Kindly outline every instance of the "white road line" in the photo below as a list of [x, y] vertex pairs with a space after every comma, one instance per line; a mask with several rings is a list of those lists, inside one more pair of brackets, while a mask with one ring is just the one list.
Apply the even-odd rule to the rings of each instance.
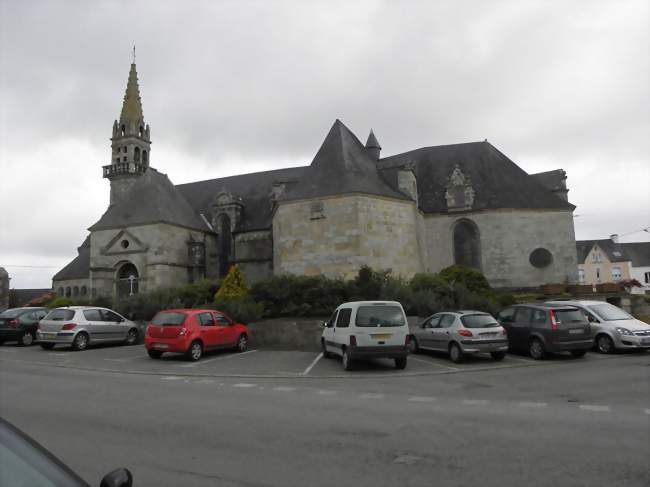
[[465, 405], [485, 405], [489, 403], [489, 401], [488, 400], [480, 399], [476, 399], [474, 400], [470, 399], [466, 399], [461, 402]]
[[319, 353], [312, 363], [303, 371], [302, 375], [308, 375], [313, 368], [323, 356], [323, 353]]
[[384, 394], [374, 393], [363, 393], [365, 394], [361, 394], [359, 397], [363, 399], [379, 399], [384, 397]]
[[536, 362], [535, 360], [531, 359], [527, 359], [515, 357], [510, 356], [512, 355], [507, 355], [506, 360], [513, 360], [525, 363], [531, 363]]
[[11, 353], [15, 353], [15, 350], [11, 349], [0, 348], [0, 352]]
[[215, 361], [220, 360], [224, 360], [236, 357], [239, 357], [248, 354], [253, 353], [258, 351], [256, 348], [255, 350], [251, 350], [244, 352], [238, 353], [234, 353], [227, 355], [223, 355], [219, 356], [209, 359], [200, 360], [200, 361], [182, 365], [179, 367], [194, 367], [206, 364]]
[[520, 407], [533, 408], [540, 408], [547, 407], [549, 403], [541, 402], [521, 402], [518, 404]]
[[587, 411], [600, 412], [610, 412], [611, 410], [609, 406], [595, 405], [579, 405], [580, 409]]
[[165, 380], [182, 380], [183, 378], [184, 377], [174, 376], [165, 376], [160, 379]]
[[317, 394], [322, 395], [335, 395], [339, 393], [337, 391], [329, 390], [319, 390], [318, 389]]
[[409, 397], [408, 401], [413, 402], [432, 402], [436, 400], [436, 398], [435, 397], [423, 396], [411, 396], [413, 397]]
[[410, 356], [408, 360], [413, 360], [424, 363], [434, 366], [436, 366], [450, 370], [454, 370], [455, 371], [460, 370], [460, 369], [436, 363]]
[[252, 388], [257, 386], [256, 384], [246, 383], [237, 383], [232, 385], [234, 386], [232, 387], [243, 388]]
[[276, 386], [278, 387], [273, 387], [272, 390], [280, 392], [291, 392], [297, 390], [297, 388], [296, 387], [282, 386]]

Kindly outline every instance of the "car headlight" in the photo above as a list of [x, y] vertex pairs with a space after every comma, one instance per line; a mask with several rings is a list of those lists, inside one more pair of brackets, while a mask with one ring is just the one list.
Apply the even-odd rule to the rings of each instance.
[[633, 335], [633, 333], [629, 330], [625, 328], [620, 327], [616, 327], [616, 331], [620, 334], [623, 335]]

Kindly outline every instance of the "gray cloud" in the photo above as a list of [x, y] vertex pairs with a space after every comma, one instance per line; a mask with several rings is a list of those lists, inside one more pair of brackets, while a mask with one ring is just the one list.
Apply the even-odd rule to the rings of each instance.
[[[101, 215], [108, 197], [108, 186], [100, 177], [100, 166], [108, 162], [111, 122], [118, 117], [130, 62], [129, 47], [135, 41], [145, 117], [153, 132], [153, 164], [178, 182], [310, 162], [335, 117], [341, 118], [362, 140], [373, 126], [386, 154], [432, 145], [487, 139], [531, 173], [561, 167], [568, 171], [572, 199], [578, 206], [575, 231], [580, 239], [639, 229], [650, 225], [648, 192], [649, 66], [648, 4], [644, 1], [551, 3], [538, 1], [466, 2], [188, 2], [8, 2], [0, 3], [0, 206], [12, 209], [10, 217], [2, 216], [3, 231], [20, 237], [0, 243], [0, 259], [73, 256], [88, 226]], [[18, 184], [28, 184], [36, 198], [26, 207]], [[43, 286], [52, 274], [43, 272]]]

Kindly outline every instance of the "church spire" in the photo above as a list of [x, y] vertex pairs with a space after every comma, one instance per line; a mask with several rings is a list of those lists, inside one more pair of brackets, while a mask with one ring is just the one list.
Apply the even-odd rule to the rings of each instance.
[[141, 99], [139, 90], [137, 73], [135, 63], [132, 63], [129, 74], [127, 85], [120, 116], [120, 125], [131, 125], [137, 127], [144, 123], [143, 113]]
[[379, 160], [380, 155], [381, 147], [372, 129], [371, 128], [365, 147], [371, 156], [375, 161]]

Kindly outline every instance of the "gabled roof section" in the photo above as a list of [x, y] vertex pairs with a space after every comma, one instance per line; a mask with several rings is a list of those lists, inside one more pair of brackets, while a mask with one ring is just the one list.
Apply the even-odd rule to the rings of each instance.
[[131, 64], [127, 85], [120, 117], [120, 123], [133, 122], [137, 124], [141, 123], [143, 120], [143, 113], [136, 68], [135, 63]]
[[560, 168], [556, 170], [548, 171], [539, 173], [531, 174], [531, 176], [537, 179], [543, 186], [552, 191], [560, 191], [565, 189], [566, 172]]
[[131, 226], [158, 223], [165, 223], [203, 231], [210, 231], [208, 226], [171, 182], [168, 177], [152, 168], [148, 168], [144, 174], [138, 178], [131, 188], [119, 202], [110, 206], [98, 222], [88, 229], [92, 231], [128, 227]]
[[371, 129], [366, 143], [365, 146], [367, 148], [374, 148], [381, 149], [381, 147], [372, 129]]
[[485, 141], [450, 145], [427, 147], [384, 158], [377, 163], [385, 178], [393, 185], [397, 185], [397, 171], [406, 165], [413, 165], [417, 179], [419, 207], [426, 213], [447, 213], [447, 207], [445, 195], [447, 182], [454, 169], [455, 165], [459, 166], [463, 174], [471, 179], [475, 196], [471, 210], [496, 209], [504, 208], [513, 209], [545, 209], [574, 210], [575, 206], [567, 202], [547, 188], [536, 178], [528, 174], [488, 142]]
[[576, 241], [577, 256], [578, 264], [584, 264], [593, 247], [596, 245], [604, 252], [610, 262], [625, 262], [631, 260], [623, 244], [619, 243], [616, 243], [610, 239], [601, 239], [597, 240], [584, 240]]
[[281, 197], [281, 201], [315, 198], [329, 196], [356, 193], [360, 193], [400, 199], [410, 199], [405, 195], [390, 187], [386, 181], [382, 179], [377, 169], [376, 162], [371, 159], [366, 149], [359, 140], [338, 118], [334, 123], [311, 164], [304, 172], [298, 183]]
[[84, 279], [89, 277], [90, 257], [90, 236], [87, 236], [83, 243], [78, 248], [78, 255], [62, 269], [53, 276], [53, 281], [76, 279]]
[[632, 243], [624, 243], [620, 244], [630, 258], [633, 267], [650, 267], [650, 242], [634, 242]]

